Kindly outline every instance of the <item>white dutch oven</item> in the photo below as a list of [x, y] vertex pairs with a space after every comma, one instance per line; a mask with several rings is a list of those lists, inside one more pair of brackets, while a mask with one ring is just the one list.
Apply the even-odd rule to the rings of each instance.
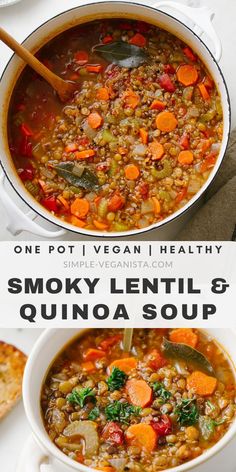
[[[138, 239], [144, 233], [148, 233], [153, 232], [152, 238], [159, 240], [173, 239], [177, 233], [193, 213], [201, 202], [203, 195], [215, 176], [222, 162], [228, 141], [230, 128], [230, 109], [229, 98], [224, 78], [218, 64], [221, 53], [221, 44], [212, 26], [211, 20], [214, 15], [206, 8], [191, 8], [171, 1], [155, 2], [148, 6], [139, 0], [139, 4], [132, 1], [110, 1], [91, 3], [74, 8], [58, 15], [43, 24], [32, 33], [24, 42], [25, 47], [34, 52], [58, 33], [71, 26], [94, 19], [109, 17], [117, 17], [141, 19], [164, 28], [182, 39], [194, 49], [207, 66], [217, 85], [222, 99], [224, 118], [224, 125], [223, 140], [219, 157], [215, 166], [208, 180], [201, 189], [190, 201], [186, 206], [164, 220], [147, 228], [129, 231], [122, 233], [99, 233], [95, 231], [86, 231], [61, 221], [46, 210], [26, 191], [14, 168], [10, 155], [7, 143], [7, 128], [6, 123], [7, 111], [12, 90], [24, 63], [13, 54], [2, 75], [0, 91], [0, 101], [4, 106], [4, 111], [0, 117], [0, 127], [2, 137], [0, 145], [1, 164], [10, 183], [17, 193], [32, 210], [26, 216], [9, 196], [2, 177], [0, 197], [7, 209], [10, 220], [9, 229], [13, 234], [18, 234], [23, 229], [40, 236], [51, 237], [55, 238], [64, 235], [67, 229], [86, 236], [107, 238], [118, 237], [128, 237], [132, 236]], [[37, 214], [53, 224], [53, 228], [60, 226], [62, 230], [49, 230], [43, 228], [33, 221]], [[167, 10], [172, 14], [161, 11]]]
[[[30, 449], [29, 453], [22, 456], [22, 460], [16, 472], [72, 472], [76, 471], [85, 472], [92, 472], [93, 469], [75, 462], [59, 450], [50, 439], [44, 427], [40, 407], [40, 396], [42, 385], [49, 367], [57, 355], [68, 342], [75, 336], [84, 331], [83, 329], [51, 329], [45, 331], [38, 340], [28, 360], [25, 371], [23, 385], [23, 396], [25, 411], [36, 441], [31, 441], [29, 445]], [[203, 454], [197, 458], [180, 466], [172, 468], [170, 472], [181, 472], [192, 470], [195, 472], [206, 472], [210, 470], [222, 470], [223, 463], [218, 463], [219, 469], [217, 466], [218, 456], [215, 457], [220, 451], [228, 445], [236, 433], [236, 420], [221, 440]], [[235, 369], [236, 359], [236, 336], [235, 332], [228, 329], [210, 329], [205, 331], [216, 340], [219, 344], [223, 346], [231, 361], [233, 369]], [[231, 470], [228, 456], [227, 461], [229, 468], [224, 464], [225, 470]]]

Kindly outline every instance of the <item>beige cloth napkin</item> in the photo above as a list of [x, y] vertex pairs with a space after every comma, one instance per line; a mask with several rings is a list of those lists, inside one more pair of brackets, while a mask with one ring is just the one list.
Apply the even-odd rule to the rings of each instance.
[[182, 241], [186, 240], [193, 241], [207, 240], [224, 241], [236, 241], [236, 128], [232, 133], [223, 163], [214, 181], [206, 195], [204, 204], [178, 235], [176, 239]]

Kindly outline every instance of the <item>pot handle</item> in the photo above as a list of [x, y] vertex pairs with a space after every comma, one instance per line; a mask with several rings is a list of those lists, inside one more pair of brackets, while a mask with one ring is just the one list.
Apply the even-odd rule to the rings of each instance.
[[34, 440], [33, 436], [30, 436], [23, 450], [19, 461], [16, 468], [16, 472], [53, 472], [52, 466], [49, 463], [49, 458], [38, 445], [36, 441]]
[[[193, 30], [193, 32], [203, 40], [212, 52], [216, 60], [218, 62], [220, 61], [222, 53], [222, 47], [221, 42], [212, 24], [213, 19], [215, 14], [211, 9], [205, 6], [201, 7], [193, 7], [187, 6], [183, 4], [174, 2], [172, 1], [164, 0], [152, 4], [153, 7], [158, 9], [167, 8], [171, 10], [175, 10], [177, 13], [179, 12], [186, 22], [186, 26]], [[212, 45], [215, 50], [212, 51]]]
[[27, 231], [31, 233], [41, 237], [52, 238], [56, 238], [64, 235], [67, 232], [64, 230], [51, 231], [43, 228], [40, 225], [33, 221], [36, 218], [37, 214], [31, 210], [25, 213], [15, 204], [8, 194], [5, 187], [5, 177], [3, 173], [0, 176], [0, 197], [7, 214], [8, 220], [7, 230], [14, 236], [19, 235], [23, 231]]

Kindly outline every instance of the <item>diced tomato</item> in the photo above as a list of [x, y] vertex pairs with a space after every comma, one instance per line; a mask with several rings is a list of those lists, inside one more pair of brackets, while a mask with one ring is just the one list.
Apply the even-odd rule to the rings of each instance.
[[163, 414], [159, 419], [158, 417], [154, 418], [151, 422], [151, 425], [153, 428], [157, 433], [159, 437], [161, 437], [169, 435], [172, 431], [172, 423], [170, 418], [169, 417], [169, 416]]
[[79, 138], [78, 140], [78, 144], [82, 146], [87, 146], [85, 145], [89, 144], [89, 139], [86, 137], [82, 137], [84, 138]]
[[129, 41], [129, 43], [135, 45], [139, 47], [145, 47], [146, 45], [146, 39], [142, 34], [138, 33], [136, 33]]
[[103, 340], [100, 344], [99, 347], [100, 348], [104, 350], [104, 351], [108, 350], [115, 345], [122, 339], [122, 335], [118, 334], [119, 335], [115, 335]]
[[35, 171], [32, 166], [27, 166], [26, 168], [22, 169], [19, 173], [19, 175], [22, 181], [24, 182], [28, 180], [32, 181], [34, 177], [35, 173]]
[[80, 50], [82, 51], [78, 51], [74, 54], [74, 58], [79, 65], [83, 65], [87, 63], [89, 58], [88, 53], [85, 51]]
[[175, 203], [177, 204], [181, 202], [185, 197], [187, 193], [187, 187], [184, 187], [178, 194], [175, 199]]
[[23, 136], [27, 136], [28, 137], [33, 136], [33, 132], [32, 131], [26, 123], [22, 123], [20, 126], [20, 130]]
[[171, 75], [175, 74], [176, 71], [174, 67], [170, 64], [165, 64], [164, 67], [164, 72], [168, 74], [172, 74]]
[[41, 200], [41, 204], [50, 211], [52, 211], [57, 212], [58, 208], [58, 206], [57, 201], [55, 196], [51, 196], [46, 198], [45, 198]]
[[167, 73], [163, 73], [159, 78], [159, 83], [164, 90], [169, 92], [172, 93], [176, 90], [176, 88], [171, 79]]
[[23, 135], [19, 147], [19, 151], [20, 155], [31, 158], [32, 156], [32, 144], [29, 140], [29, 136]]
[[183, 51], [186, 57], [193, 62], [196, 62], [197, 61], [197, 57], [189, 47], [185, 47], [184, 49], [183, 47]]
[[104, 36], [104, 38], [102, 40], [103, 43], [106, 44], [107, 44], [113, 41], [113, 37], [110, 35], [106, 35], [108, 36]]
[[180, 139], [179, 143], [182, 148], [186, 150], [187, 149], [189, 149], [189, 137], [187, 133], [183, 133], [183, 134]]
[[86, 361], [97, 361], [95, 360], [100, 359], [104, 357], [105, 357], [106, 353], [104, 351], [96, 349], [97, 348], [89, 348], [84, 352], [83, 357]]
[[123, 431], [117, 423], [113, 422], [108, 422], [105, 426], [102, 432], [102, 438], [107, 442], [111, 444], [122, 445], [124, 441], [124, 435]]
[[200, 171], [203, 173], [213, 167], [215, 164], [217, 156], [215, 153], [210, 153], [202, 163], [201, 166]]
[[144, 201], [145, 200], [148, 198], [149, 192], [149, 184], [145, 182], [141, 184], [140, 183], [139, 190], [139, 191]]
[[157, 370], [166, 365], [167, 361], [166, 360], [157, 349], [154, 349], [148, 353], [145, 359], [149, 367], [150, 367], [154, 370]]

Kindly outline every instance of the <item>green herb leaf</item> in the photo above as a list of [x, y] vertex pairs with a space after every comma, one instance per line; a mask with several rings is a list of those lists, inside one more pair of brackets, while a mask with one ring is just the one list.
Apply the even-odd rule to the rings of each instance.
[[88, 416], [88, 419], [92, 421], [96, 420], [99, 416], [100, 412], [98, 407], [96, 405], [90, 412]]
[[181, 403], [177, 406], [174, 412], [175, 415], [177, 415], [177, 419], [178, 423], [182, 426], [189, 426], [193, 425], [197, 422], [199, 417], [199, 413], [197, 405], [195, 399], [182, 399]]
[[63, 178], [72, 185], [76, 187], [80, 187], [89, 190], [98, 190], [99, 186], [98, 184], [98, 180], [97, 176], [85, 167], [82, 171], [81, 175], [78, 175], [77, 168], [73, 162], [62, 162], [53, 166], [53, 167], [59, 176]]
[[122, 67], [129, 68], [135, 68], [144, 63], [148, 61], [149, 55], [145, 49], [128, 43], [123, 41], [119, 41], [106, 44], [99, 44], [93, 47], [93, 51], [103, 56], [109, 63], [114, 63]]
[[127, 377], [127, 375], [123, 371], [116, 367], [114, 367], [111, 374], [110, 375], [107, 380], [108, 388], [111, 391], [118, 390], [123, 387], [126, 381]]
[[70, 393], [67, 397], [67, 399], [69, 403], [78, 405], [82, 408], [85, 404], [87, 399], [88, 399], [89, 397], [90, 401], [96, 402], [95, 393], [92, 388], [87, 387], [78, 391], [74, 389], [71, 394]]
[[156, 382], [154, 383], [153, 383], [152, 387], [155, 394], [157, 396], [161, 398], [165, 401], [166, 401], [173, 395], [169, 391], [165, 389], [164, 384], [160, 382]]
[[175, 343], [171, 342], [165, 338], [164, 339], [162, 348], [164, 353], [166, 357], [174, 358], [183, 360], [188, 364], [194, 365], [203, 371], [210, 374], [214, 374], [214, 370], [212, 366], [206, 357], [202, 353], [191, 347], [185, 344], [179, 343]]
[[127, 402], [123, 403], [119, 401], [115, 401], [115, 402], [110, 404], [105, 408], [105, 412], [106, 418], [109, 421], [115, 421], [120, 422], [125, 424], [129, 424], [130, 415], [131, 416], [139, 416], [141, 411], [141, 408], [132, 405]]

